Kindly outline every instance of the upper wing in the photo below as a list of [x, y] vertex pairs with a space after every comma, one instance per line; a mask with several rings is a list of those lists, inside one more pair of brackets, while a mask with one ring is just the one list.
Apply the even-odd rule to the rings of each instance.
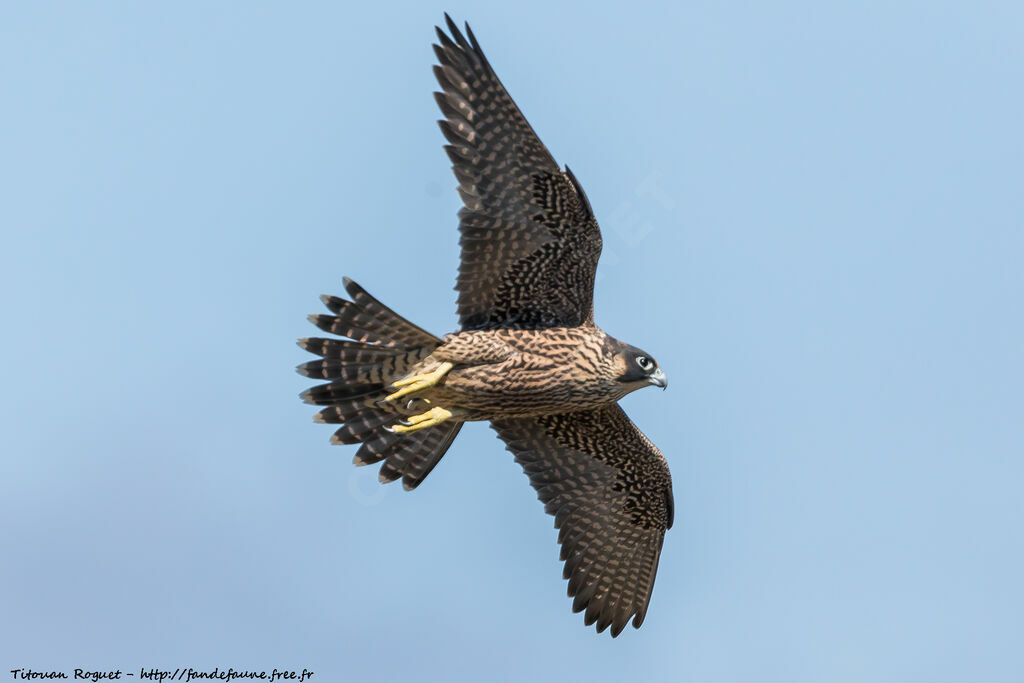
[[446, 14], [449, 36], [437, 28], [440, 45], [433, 45], [439, 62], [433, 69], [443, 91], [434, 95], [446, 119], [438, 122], [450, 144], [446, 146], [465, 207], [459, 212], [462, 255], [457, 283], [459, 316], [463, 328], [577, 326], [592, 319], [594, 277], [601, 248], [601, 236], [586, 197], [569, 168], [563, 173], [499, 81], [467, 25], [468, 40]]
[[495, 420], [491, 423], [525, 471], [549, 514], [554, 515], [568, 589], [575, 613], [586, 608], [585, 624], [597, 623], [599, 633], [611, 625], [614, 638], [633, 617], [634, 628], [642, 625], [651, 595], [665, 532], [673, 523], [673, 504], [670, 475], [663, 455], [636, 427], [617, 404], [595, 410], [540, 417]]

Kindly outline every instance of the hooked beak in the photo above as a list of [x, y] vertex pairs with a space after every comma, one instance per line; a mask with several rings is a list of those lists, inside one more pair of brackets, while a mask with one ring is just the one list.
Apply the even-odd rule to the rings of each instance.
[[667, 378], [664, 372], [659, 367], [655, 372], [648, 377], [648, 381], [652, 384], [660, 387], [664, 389], [667, 388]]

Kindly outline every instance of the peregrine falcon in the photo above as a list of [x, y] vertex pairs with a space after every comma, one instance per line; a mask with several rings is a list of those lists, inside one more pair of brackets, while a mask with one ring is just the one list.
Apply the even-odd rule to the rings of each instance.
[[638, 629], [647, 613], [665, 533], [674, 520], [671, 479], [665, 458], [616, 404], [624, 395], [647, 386], [667, 387], [666, 376], [650, 354], [606, 335], [593, 321], [593, 289], [602, 240], [589, 201], [572, 171], [560, 169], [495, 74], [468, 25], [464, 34], [446, 14], [447, 33], [438, 27], [434, 73], [442, 89], [434, 95], [444, 117], [440, 122], [464, 207], [459, 211], [461, 262], [457, 279], [459, 330], [440, 339], [398, 315], [349, 279], [344, 280], [349, 299], [326, 295], [321, 298], [331, 313], [309, 316], [319, 329], [337, 336], [300, 339], [300, 347], [320, 357], [299, 366], [301, 375], [327, 381], [300, 394], [305, 401], [323, 407], [313, 419], [338, 425], [332, 443], [361, 445], [353, 457], [356, 465], [379, 463], [382, 483], [402, 479], [405, 489], [416, 489], [443, 456], [466, 421], [488, 421], [525, 472], [554, 521], [574, 612], [585, 611], [584, 622], [617, 636], [630, 620]]

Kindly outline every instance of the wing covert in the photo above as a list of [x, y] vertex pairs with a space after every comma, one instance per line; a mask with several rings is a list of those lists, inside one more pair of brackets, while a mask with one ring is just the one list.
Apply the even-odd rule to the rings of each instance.
[[585, 624], [597, 623], [599, 633], [609, 626], [614, 638], [632, 618], [637, 629], [643, 623], [652, 592], [665, 532], [673, 523], [673, 506], [670, 475], [663, 455], [636, 427], [617, 404], [595, 410], [540, 417], [494, 420], [492, 425], [527, 474], [547, 512], [555, 517], [569, 597], [574, 597], [573, 612], [585, 611]]
[[449, 144], [444, 147], [452, 162], [464, 208], [459, 211], [462, 254], [457, 282], [459, 318], [464, 330], [503, 327], [534, 328], [578, 325], [592, 320], [594, 275], [601, 248], [600, 232], [581, 187], [568, 169], [563, 173], [496, 76], [467, 24], [466, 37], [446, 14], [448, 34], [437, 28], [439, 43], [433, 46], [439, 63], [433, 69], [442, 90], [434, 95], [445, 118], [438, 122]]

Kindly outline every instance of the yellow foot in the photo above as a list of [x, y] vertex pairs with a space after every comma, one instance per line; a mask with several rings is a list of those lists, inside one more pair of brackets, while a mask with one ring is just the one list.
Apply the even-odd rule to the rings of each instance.
[[441, 407], [435, 407], [425, 412], [408, 418], [404, 422], [394, 425], [388, 429], [395, 433], [403, 434], [430, 427], [445, 421], [453, 416], [453, 412]]
[[435, 385], [452, 369], [453, 365], [451, 362], [442, 362], [432, 371], [424, 374], [411, 376], [394, 382], [392, 386], [400, 389], [385, 397], [385, 401], [392, 401], [404, 396], [429, 388]]

